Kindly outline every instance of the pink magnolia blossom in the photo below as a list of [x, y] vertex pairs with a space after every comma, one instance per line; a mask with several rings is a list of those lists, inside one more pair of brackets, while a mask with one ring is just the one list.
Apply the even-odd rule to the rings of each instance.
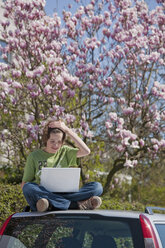
[[118, 145], [116, 148], [117, 151], [120, 152], [120, 153], [125, 151], [125, 147], [123, 145], [125, 144], [121, 145]]
[[159, 142], [157, 139], [153, 138], [151, 140], [152, 145], [153, 144], [158, 144]]
[[130, 160], [128, 158], [124, 164], [125, 167], [129, 167], [132, 168], [137, 165], [137, 160]]
[[122, 129], [124, 130], [120, 130], [120, 133], [121, 137], [126, 138], [128, 138], [132, 140], [136, 140], [137, 139], [137, 135], [132, 133], [130, 130]]
[[85, 130], [84, 129], [83, 134], [84, 136], [90, 139], [94, 136], [92, 131], [88, 130], [89, 131]]
[[116, 184], [120, 183], [119, 182], [119, 178], [114, 178], [115, 185]]
[[107, 132], [110, 139], [111, 138], [113, 137], [113, 132], [112, 132], [108, 130]]
[[29, 149], [33, 140], [33, 138], [31, 137], [29, 137], [26, 142], [27, 144], [27, 146]]
[[130, 141], [129, 143], [130, 137], [126, 137], [124, 138], [123, 138], [121, 142], [123, 146], [130, 146]]
[[91, 91], [93, 91], [94, 87], [94, 85], [90, 84], [88, 85], [90, 86], [88, 86]]
[[139, 146], [139, 142], [137, 141], [133, 141], [131, 145], [132, 146], [130, 147], [135, 149], [136, 148], [141, 148]]
[[52, 92], [52, 87], [50, 85], [46, 85], [44, 89], [44, 93], [47, 95], [51, 94]]
[[87, 122], [83, 120], [82, 121], [81, 119], [80, 124], [83, 130], [88, 130], [89, 127]]
[[124, 119], [122, 118], [118, 118], [117, 123], [118, 121], [118, 125], [123, 126], [124, 124]]
[[70, 114], [66, 114], [65, 117], [66, 120], [68, 124], [73, 123], [75, 120], [75, 116]]
[[125, 115], [129, 115], [133, 113], [134, 111], [135, 110], [131, 107], [127, 107], [129, 108], [125, 108], [124, 107], [123, 112]]
[[165, 147], [165, 139], [161, 139], [159, 143], [160, 147], [163, 148]]
[[156, 143], [154, 146], [153, 144], [153, 149], [157, 152], [159, 148], [159, 147]]
[[29, 123], [32, 123], [35, 119], [34, 115], [29, 115], [28, 120]]
[[113, 97], [109, 97], [108, 100], [108, 101], [110, 104], [114, 102], [114, 98]]
[[[2, 91], [0, 95], [2, 99], [5, 99], [6, 98], [6, 94], [3, 92]], [[2, 104], [2, 106], [3, 106], [3, 105]]]
[[10, 25], [10, 21], [7, 19], [2, 21], [1, 22], [2, 27], [6, 28], [7, 27]]
[[53, 113], [55, 110], [55, 114], [57, 117], [62, 116], [63, 112], [64, 114], [65, 108], [63, 107], [58, 105], [54, 105], [53, 108]]
[[116, 121], [117, 119], [117, 114], [113, 112], [111, 112], [110, 111], [109, 116], [112, 121]]
[[108, 38], [110, 38], [111, 33], [109, 29], [105, 28], [104, 28], [102, 32], [104, 33], [102, 34]]
[[111, 184], [110, 188], [112, 191], [115, 187], [114, 184]]
[[13, 70], [12, 73], [13, 76], [16, 77], [20, 77], [22, 73], [21, 72], [20, 70]]
[[[11, 95], [15, 95], [15, 90], [11, 88], [10, 87], [8, 94]], [[16, 99], [15, 98], [14, 103], [16, 103]]]
[[113, 126], [112, 123], [107, 121], [106, 123], [105, 121], [105, 125], [107, 129], [109, 129]]
[[68, 97], [74, 97], [75, 95], [75, 91], [73, 90], [68, 89], [70, 90], [67, 91]]
[[33, 78], [34, 76], [34, 75], [33, 71], [26, 71], [26, 76], [30, 78]]
[[30, 96], [33, 98], [37, 98], [40, 94], [40, 90], [39, 90], [35, 92], [30, 92]]
[[8, 93], [9, 89], [9, 84], [6, 82], [0, 82], [0, 86], [4, 92]]
[[121, 104], [125, 104], [125, 98], [121, 97], [122, 98], [117, 99], [118, 103]]
[[142, 148], [145, 144], [144, 140], [142, 139], [140, 139], [139, 143]]
[[21, 89], [22, 87], [22, 85], [18, 82], [14, 81], [13, 83], [12, 81], [12, 87], [17, 89]]

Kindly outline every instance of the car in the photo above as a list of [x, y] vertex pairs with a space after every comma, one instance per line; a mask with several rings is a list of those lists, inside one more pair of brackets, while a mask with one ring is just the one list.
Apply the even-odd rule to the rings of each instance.
[[144, 214], [143, 212], [108, 210], [76, 210], [54, 211], [40, 213], [38, 212], [28, 212], [16, 213], [10, 216], [4, 223], [0, 230], [0, 247], [3, 248], [77, 248], [153, 248], [161, 248], [165, 247], [165, 214], [161, 213], [155, 213], [155, 210], [161, 211], [165, 211], [165, 208], [151, 207], [146, 207]]

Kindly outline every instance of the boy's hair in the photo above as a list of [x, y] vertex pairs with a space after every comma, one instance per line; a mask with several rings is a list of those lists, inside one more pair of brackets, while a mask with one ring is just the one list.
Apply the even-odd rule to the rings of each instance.
[[47, 141], [50, 137], [51, 132], [52, 133], [57, 134], [57, 133], [61, 133], [63, 134], [62, 138], [62, 142], [64, 142], [66, 137], [66, 136], [65, 132], [58, 128], [50, 128], [49, 125], [52, 121], [49, 121], [45, 126], [43, 130], [42, 141], [44, 146], [46, 146], [47, 142]]

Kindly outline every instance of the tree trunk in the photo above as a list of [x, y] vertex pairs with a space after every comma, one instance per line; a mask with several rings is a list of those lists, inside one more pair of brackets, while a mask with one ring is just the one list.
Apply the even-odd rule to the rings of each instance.
[[103, 188], [103, 193], [102, 195], [106, 194], [109, 190], [110, 184], [115, 173], [123, 169], [124, 167], [124, 162], [117, 165], [115, 165], [115, 162], [113, 167], [112, 170], [111, 169], [107, 177], [106, 182]]

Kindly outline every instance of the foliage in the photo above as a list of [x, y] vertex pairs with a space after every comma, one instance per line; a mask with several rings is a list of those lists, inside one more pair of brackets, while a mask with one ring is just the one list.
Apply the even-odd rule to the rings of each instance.
[[[0, 198], [0, 227], [4, 220], [12, 214], [16, 212], [22, 212], [25, 206], [28, 205], [25, 200], [23, 194], [21, 190], [20, 185], [0, 184], [0, 193], [1, 191]], [[109, 196], [105, 196], [107, 197], [103, 197], [103, 203], [101, 207], [101, 209], [106, 209], [131, 210], [135, 210], [144, 211], [144, 206], [141, 204], [136, 202], [132, 203], [126, 202], [121, 201], [116, 198], [109, 199]]]
[[[0, 47], [2, 57], [6, 60], [8, 52], [12, 54], [12, 60], [9, 64], [0, 63], [0, 94], [1, 120], [2, 124], [1, 131], [1, 151], [8, 161], [8, 166], [20, 168], [24, 166], [27, 155], [32, 149], [42, 146], [41, 137], [43, 124], [48, 117], [53, 117], [54, 119], [63, 118], [70, 127], [75, 128], [87, 144], [100, 142], [98, 147], [104, 150], [111, 159], [107, 159], [106, 168], [107, 175], [104, 186], [104, 194], [109, 191], [114, 175], [125, 168], [133, 168], [140, 166], [150, 165], [161, 157], [165, 150], [164, 128], [165, 114], [164, 71], [164, 58], [165, 50], [163, 45], [164, 29], [164, 4], [159, 0], [154, 10], [150, 10], [144, 1], [124, 0], [106, 1], [89, 1], [77, 6], [75, 13], [68, 11], [63, 11], [63, 24], [58, 14], [54, 13], [53, 17], [46, 16], [44, 9], [45, 1], [41, 0], [24, 2], [20, 0], [5, 1], [4, 10], [4, 19], [1, 23], [3, 30], [1, 35], [7, 43], [6, 47]], [[103, 162], [103, 152], [98, 154], [94, 151], [96, 160], [91, 157], [101, 171], [105, 170]], [[85, 171], [89, 170], [92, 175], [94, 167], [88, 158]], [[11, 31], [10, 22], [15, 26]]]
[[[141, 199], [141, 202], [143, 202], [143, 204], [148, 205], [149, 203], [154, 206], [158, 204], [156, 203], [159, 203], [159, 206], [165, 207], [165, 201], [164, 197], [165, 193], [165, 186], [163, 187], [156, 187], [152, 185], [153, 186], [149, 185], [151, 186], [148, 185], [148, 187], [141, 187], [140, 195]], [[150, 192], [149, 194], [147, 193]]]
[[103, 203], [101, 207], [101, 209], [118, 210], [125, 210], [140, 211], [144, 212], [145, 206], [139, 202], [131, 202], [119, 200], [118, 198], [114, 198], [110, 199], [109, 195], [108, 197], [104, 197], [103, 199]]
[[116, 174], [114, 179], [112, 181], [111, 187], [109, 191], [105, 196], [105, 200], [106, 198], [113, 199], [119, 199], [119, 202], [127, 202], [127, 201], [132, 203], [135, 202], [141, 204], [145, 206], [160, 206], [165, 207], [165, 201], [164, 196], [165, 192], [164, 181], [164, 176], [165, 170], [163, 160], [162, 162], [161, 160], [162, 164], [153, 164], [152, 167], [148, 166], [144, 167], [140, 166], [136, 168], [132, 171], [131, 169], [127, 170], [124, 171], [124, 174]]
[[2, 222], [12, 214], [16, 212], [22, 212], [24, 208], [27, 204], [24, 198], [20, 185], [14, 185], [4, 184], [0, 184], [0, 193], [1, 191], [0, 198], [0, 222], [2, 225]]
[[20, 184], [18, 183], [22, 182], [23, 172], [23, 167], [12, 166], [12, 167], [5, 164], [4, 163], [0, 169], [0, 183], [9, 184]]
[[130, 190], [133, 199], [141, 202], [146, 205], [148, 204], [157, 205], [164, 207], [165, 205], [165, 201], [164, 196], [165, 192], [164, 179], [165, 169], [164, 165], [164, 161], [165, 160], [161, 159], [158, 164], [152, 164], [152, 167], [146, 166], [143, 170], [143, 171], [138, 168], [135, 171], [136, 174], [134, 174], [132, 184], [130, 188]]
[[[104, 151], [104, 142], [100, 141], [96, 142], [94, 142], [90, 144], [90, 150], [92, 151], [90, 156], [82, 158], [81, 157], [79, 165], [81, 168], [82, 172], [83, 172], [81, 176], [83, 184], [89, 181], [89, 180], [92, 181], [98, 180], [97, 174], [99, 173], [97, 172], [104, 172], [105, 168], [100, 156]], [[104, 183], [100, 177], [99, 180], [102, 183]]]

